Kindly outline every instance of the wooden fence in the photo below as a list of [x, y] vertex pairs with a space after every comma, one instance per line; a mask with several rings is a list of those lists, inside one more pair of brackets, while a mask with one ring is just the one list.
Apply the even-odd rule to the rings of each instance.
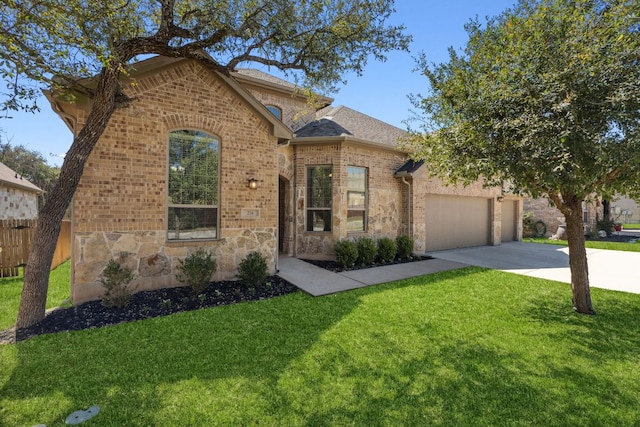
[[[20, 275], [20, 268], [26, 264], [33, 241], [37, 222], [37, 219], [14, 219], [10, 220], [0, 220], [0, 277], [14, 277]], [[63, 221], [52, 263], [52, 269], [69, 259], [71, 248], [71, 232], [70, 221]]]
[[71, 220], [63, 220], [61, 224], [61, 228], [53, 258], [51, 268], [52, 270], [69, 259], [71, 255]]

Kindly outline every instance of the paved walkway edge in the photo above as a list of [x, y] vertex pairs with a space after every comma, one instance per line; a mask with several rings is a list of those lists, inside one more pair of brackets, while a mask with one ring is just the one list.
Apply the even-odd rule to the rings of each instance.
[[445, 271], [467, 267], [467, 264], [447, 260], [435, 259], [357, 270], [335, 273], [296, 258], [288, 257], [280, 257], [278, 265], [278, 275], [304, 291], [314, 296], [326, 295], [353, 289], [369, 286]]

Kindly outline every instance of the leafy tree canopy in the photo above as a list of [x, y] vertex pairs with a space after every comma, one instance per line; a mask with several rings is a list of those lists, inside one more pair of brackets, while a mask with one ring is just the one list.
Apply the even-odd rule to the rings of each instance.
[[21, 102], [34, 96], [29, 85], [35, 81], [67, 87], [83, 92], [90, 89], [81, 86], [82, 78], [95, 76], [105, 67], [115, 67], [125, 72], [126, 66], [143, 55], [157, 54], [172, 57], [186, 57], [201, 60], [215, 70], [227, 72], [242, 63], [255, 62], [278, 68], [288, 73], [305, 86], [330, 91], [347, 71], [361, 72], [370, 56], [383, 61], [387, 50], [407, 49], [410, 38], [402, 33], [403, 27], [385, 25], [386, 20], [393, 11], [393, 0], [213, 0], [6, 0], [0, 12], [0, 74], [12, 82], [5, 106], [14, 109], [20, 105], [26, 108], [31, 104]]
[[476, 18], [465, 27], [470, 37], [463, 52], [450, 50], [449, 62], [430, 65], [425, 54], [419, 58], [418, 65], [431, 85], [427, 95], [413, 98], [423, 121], [420, 128], [412, 131], [406, 142], [427, 164], [432, 172], [452, 182], [468, 183], [480, 178], [488, 185], [510, 184], [510, 190], [536, 197], [547, 196], [566, 217], [574, 308], [581, 313], [595, 314], [590, 297], [581, 202], [595, 195], [608, 198], [617, 193], [640, 196], [640, 39], [640, 3], [636, 0], [521, 0], [516, 6], [482, 25]]
[[44, 191], [44, 197], [46, 198], [48, 192], [53, 186], [59, 174], [59, 168], [48, 165], [47, 161], [40, 152], [28, 149], [22, 145], [12, 146], [5, 136], [4, 141], [2, 141], [2, 133], [0, 129], [0, 162], [15, 171], [30, 182]]
[[423, 114], [423, 128], [412, 133], [411, 144], [429, 163], [433, 171], [452, 180], [472, 181], [482, 176], [491, 178], [490, 185], [509, 180], [515, 189], [535, 197], [543, 195], [577, 195], [583, 200], [593, 194], [609, 196], [617, 192], [640, 194], [640, 81], [640, 3], [626, 0], [549, 0], [537, 1], [523, 0], [515, 7], [483, 25], [475, 19], [467, 25], [469, 40], [464, 52], [450, 51], [449, 63], [430, 65], [426, 56], [420, 57], [419, 66], [429, 81], [432, 89], [427, 96], [414, 98]]

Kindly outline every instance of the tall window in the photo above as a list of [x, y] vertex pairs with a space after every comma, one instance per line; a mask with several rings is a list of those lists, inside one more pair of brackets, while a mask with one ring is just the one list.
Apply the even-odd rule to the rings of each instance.
[[169, 177], [168, 192], [168, 240], [210, 239], [218, 237], [219, 167], [219, 154], [220, 146], [218, 138], [204, 132], [193, 130], [180, 130], [169, 133], [169, 156], [168, 173]]
[[347, 166], [347, 178], [348, 182], [347, 195], [348, 212], [347, 215], [347, 231], [351, 232], [366, 231], [367, 223], [367, 169], [361, 167]]
[[314, 166], [307, 169], [307, 231], [331, 231], [332, 223], [332, 166]]

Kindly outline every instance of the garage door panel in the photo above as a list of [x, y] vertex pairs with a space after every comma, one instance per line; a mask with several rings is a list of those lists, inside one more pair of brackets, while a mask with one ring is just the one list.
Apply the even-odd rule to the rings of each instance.
[[486, 245], [490, 243], [490, 224], [491, 200], [486, 198], [433, 195], [427, 195], [425, 200], [426, 222], [426, 247], [427, 251], [450, 249], [454, 248]]

